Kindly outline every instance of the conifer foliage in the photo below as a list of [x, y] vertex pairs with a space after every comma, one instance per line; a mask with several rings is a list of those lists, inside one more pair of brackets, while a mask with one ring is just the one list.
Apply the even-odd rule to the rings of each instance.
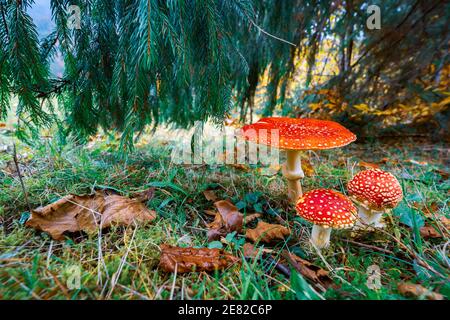
[[[308, 96], [303, 101], [294, 94], [288, 100], [288, 91], [298, 61], [307, 60], [306, 84], [300, 88], [302, 93], [309, 89], [317, 61], [317, 56], [324, 42], [333, 39], [332, 59], [338, 60], [339, 70], [323, 87], [333, 89], [351, 105], [369, 101], [374, 109], [386, 108], [400, 91], [413, 91], [433, 101], [444, 98], [430, 87], [430, 81], [438, 83], [448, 62], [448, 19], [449, 5], [442, 1], [407, 0], [373, 1], [383, 9], [383, 28], [379, 32], [366, 29], [368, 2], [356, 0], [337, 1], [219, 0], [128, 0], [119, 1], [99, 0], [51, 0], [52, 17], [56, 25], [55, 29], [43, 39], [39, 39], [35, 25], [29, 15], [29, 9], [35, 2], [31, 0], [0, 0], [0, 118], [4, 118], [12, 103], [11, 97], [16, 97], [19, 126], [47, 125], [62, 118], [61, 127], [83, 138], [95, 133], [99, 127], [118, 130], [123, 133], [123, 142], [130, 147], [134, 136], [148, 125], [154, 126], [164, 122], [186, 127], [198, 120], [222, 120], [234, 106], [240, 111], [242, 120], [253, 113], [257, 88], [263, 75], [267, 75], [266, 97], [261, 115], [272, 115], [280, 106], [283, 113], [298, 116], [311, 100]], [[63, 55], [65, 69], [62, 78], [55, 78], [49, 71], [50, 62], [58, 51]], [[69, 5], [80, 7], [80, 29], [68, 26]], [[58, 102], [58, 111], [52, 106], [55, 97]], [[419, 81], [425, 72], [430, 80]]]

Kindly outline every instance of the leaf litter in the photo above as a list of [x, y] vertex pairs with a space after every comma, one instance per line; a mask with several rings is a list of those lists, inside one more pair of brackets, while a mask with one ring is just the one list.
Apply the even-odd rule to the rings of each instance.
[[25, 225], [48, 233], [55, 240], [63, 240], [65, 232], [77, 232], [82, 231], [89, 234], [97, 232], [99, 228], [107, 228], [113, 225], [120, 225], [145, 224], [153, 221], [157, 217], [156, 212], [148, 209], [141, 201], [149, 197], [133, 199], [115, 194], [97, 191], [93, 194], [87, 195], [68, 195], [46, 206], [37, 208], [31, 211], [31, 215]]

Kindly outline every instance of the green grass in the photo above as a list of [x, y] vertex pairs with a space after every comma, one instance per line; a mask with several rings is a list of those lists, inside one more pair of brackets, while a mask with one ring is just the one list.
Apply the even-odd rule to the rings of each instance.
[[[418, 231], [423, 222], [435, 223], [444, 231], [440, 216], [449, 216], [450, 180], [441, 172], [449, 166], [449, 147], [443, 144], [413, 143], [409, 141], [355, 143], [342, 149], [308, 154], [316, 172], [303, 180], [304, 191], [323, 186], [345, 192], [346, 181], [355, 173], [362, 169], [358, 164], [361, 160], [378, 164], [398, 177], [404, 189], [405, 199], [387, 221], [385, 232], [374, 232], [354, 235], [349, 231], [333, 231], [331, 247], [319, 254], [311, 248], [308, 239], [311, 225], [296, 217], [293, 209], [286, 201], [284, 181], [280, 173], [274, 176], [261, 176], [255, 167], [246, 172], [229, 166], [183, 166], [170, 164], [170, 144], [154, 143], [138, 147], [136, 151], [125, 159], [115, 152], [117, 141], [103, 138], [84, 147], [70, 143], [63, 148], [49, 138], [31, 147], [19, 145], [18, 151], [26, 185], [32, 207], [45, 205], [69, 193], [89, 193], [95, 188], [115, 188], [125, 195], [154, 186], [157, 192], [146, 205], [158, 213], [158, 218], [154, 224], [137, 228], [115, 227], [102, 233], [101, 237], [82, 234], [73, 235], [60, 242], [52, 241], [47, 234], [25, 227], [23, 223], [28, 210], [20, 184], [11, 162], [11, 152], [0, 152], [0, 299], [296, 299], [315, 298], [338, 299], [406, 299], [397, 291], [397, 284], [402, 281], [418, 283], [445, 296], [450, 297], [448, 242], [448, 233], [437, 239], [423, 239]], [[246, 212], [263, 211], [265, 221], [277, 223], [277, 214], [291, 227], [291, 238], [272, 246], [276, 260], [281, 249], [287, 249], [329, 271], [334, 284], [324, 293], [294, 273], [289, 278], [278, 272], [273, 262], [264, 258], [249, 260], [242, 259], [242, 266], [210, 274], [196, 273], [173, 276], [158, 269], [158, 245], [165, 243], [184, 246], [208, 247], [205, 222], [211, 220], [203, 211], [214, 206], [203, 197], [202, 190], [214, 188], [219, 198], [231, 200]], [[372, 290], [367, 287], [367, 268], [375, 264], [381, 268], [381, 290]], [[241, 258], [244, 237], [237, 235], [223, 247]], [[72, 277], [70, 271], [75, 265], [81, 272], [81, 288], [73, 290], [66, 288]]]

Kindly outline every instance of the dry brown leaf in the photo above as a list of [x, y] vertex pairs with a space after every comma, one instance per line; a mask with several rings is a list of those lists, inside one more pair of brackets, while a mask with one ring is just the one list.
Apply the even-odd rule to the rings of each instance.
[[243, 251], [244, 257], [249, 258], [256, 258], [257, 254], [260, 252], [262, 252], [264, 254], [272, 254], [274, 250], [266, 248], [258, 248], [253, 245], [254, 244], [249, 243], [245, 243], [243, 246]]
[[212, 210], [204, 210], [204, 213], [210, 216], [216, 216], [217, 212], [218, 211]]
[[210, 223], [206, 226], [211, 230], [208, 230], [208, 240], [211, 241], [219, 239], [224, 236], [228, 233], [235, 231], [239, 233], [242, 231], [243, 223], [243, 216], [233, 204], [226, 200], [222, 200], [214, 203], [218, 211], [213, 222]]
[[4, 123], [0, 123], [0, 128], [5, 128], [6, 126], [6, 124]]
[[332, 280], [329, 276], [329, 272], [315, 265], [308, 261], [303, 259], [292, 253], [285, 251], [283, 255], [294, 268], [302, 275], [306, 278], [313, 282], [313, 283], [320, 284], [325, 288], [327, 288], [332, 285]]
[[203, 192], [204, 197], [205, 195], [206, 200], [211, 201], [216, 201], [217, 199], [217, 197], [214, 191], [212, 190], [206, 190], [204, 191]]
[[209, 229], [207, 233], [208, 240], [209, 242], [220, 239], [221, 237], [226, 236], [227, 232], [227, 231], [220, 213], [216, 212], [215, 211], [215, 216], [213, 221], [211, 223], [207, 224], [208, 229]]
[[420, 228], [420, 233], [423, 239], [431, 238], [442, 238], [442, 235], [436, 229], [436, 228], [430, 225], [426, 225]]
[[254, 242], [258, 242], [258, 241], [266, 243], [270, 243], [275, 240], [284, 240], [284, 238], [290, 234], [290, 231], [285, 227], [281, 225], [275, 224], [270, 224], [263, 221], [259, 221], [255, 229], [248, 229], [246, 233], [246, 238], [247, 238]]
[[[427, 223], [426, 225], [420, 228], [420, 232], [421, 236], [425, 239], [430, 238], [443, 238], [443, 235], [438, 228], [432, 225]], [[450, 231], [450, 219], [446, 218], [445, 216], [441, 216], [440, 219], [444, 228], [446, 228], [444, 230]]]
[[253, 244], [249, 243], [245, 243], [243, 246], [243, 251], [244, 257], [249, 258], [254, 258], [257, 256], [258, 252], [258, 250]]
[[261, 217], [263, 215], [260, 213], [254, 213], [252, 214], [247, 214], [244, 218], [243, 224], [246, 225], [257, 219]]
[[83, 231], [89, 233], [97, 232], [99, 226], [106, 228], [112, 225], [129, 225], [133, 223], [146, 223], [156, 219], [156, 213], [150, 210], [137, 200], [124, 197], [117, 195], [108, 195], [98, 192], [92, 195], [69, 195], [64, 197], [49, 205], [32, 210], [31, 215], [26, 225], [42, 231], [48, 232], [54, 240], [62, 240], [64, 232], [74, 232]]
[[440, 210], [439, 205], [435, 202], [430, 203], [432, 204], [421, 205], [421, 204], [417, 202], [413, 202], [413, 206], [417, 209], [421, 210], [424, 214], [425, 216], [429, 218], [434, 216]]
[[154, 197], [155, 189], [154, 187], [151, 187], [146, 190], [139, 192], [134, 193], [132, 196], [132, 198], [140, 202], [146, 202], [150, 200]]
[[403, 282], [397, 285], [397, 287], [400, 294], [406, 297], [413, 298], [424, 298], [430, 300], [442, 300], [444, 299], [443, 295], [433, 292], [418, 284], [408, 283], [410, 282]]
[[156, 212], [150, 210], [142, 203], [137, 200], [124, 197], [117, 195], [113, 195], [105, 197], [105, 204], [104, 211], [101, 218], [101, 226], [104, 228], [114, 225], [130, 225], [134, 223], [141, 224], [154, 220], [156, 217]]
[[216, 270], [221, 270], [231, 266], [239, 262], [239, 259], [231, 254], [221, 249], [195, 248], [181, 248], [164, 244], [160, 246], [162, 250], [159, 265], [162, 270], [169, 272], [185, 273], [194, 271], [199, 272], [203, 271], [210, 272]]
[[380, 166], [376, 164], [363, 161], [360, 161], [359, 163], [359, 167], [360, 166], [364, 168], [371, 169], [378, 169], [379, 167]]

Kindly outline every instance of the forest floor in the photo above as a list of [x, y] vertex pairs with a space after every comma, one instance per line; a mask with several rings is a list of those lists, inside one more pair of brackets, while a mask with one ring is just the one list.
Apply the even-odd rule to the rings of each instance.
[[[49, 235], [25, 226], [29, 211], [6, 136], [0, 142], [0, 299], [309, 299], [436, 299], [450, 297], [449, 221], [450, 213], [449, 144], [434, 144], [406, 138], [395, 140], [358, 142], [337, 150], [305, 153], [306, 176], [303, 182], [304, 191], [322, 187], [346, 193], [345, 184], [354, 173], [369, 167], [378, 166], [393, 173], [400, 181], [404, 191], [404, 201], [384, 218], [387, 228], [371, 232], [333, 231], [331, 246], [320, 253], [309, 244], [311, 225], [297, 217], [294, 209], [286, 200], [285, 182], [280, 172], [273, 175], [262, 175], [256, 166], [173, 165], [170, 161], [171, 145], [160, 140], [138, 145], [136, 151], [124, 159], [116, 152], [117, 140], [99, 136], [84, 147], [69, 143], [62, 147], [51, 139], [45, 139], [32, 147], [18, 144], [19, 161], [31, 208], [44, 206], [68, 194], [86, 194], [100, 188], [108, 188], [126, 196], [153, 187], [155, 192], [145, 205], [158, 214], [151, 224], [134, 227], [116, 226], [102, 232], [100, 236], [81, 233], [67, 235], [63, 241], [54, 241]], [[244, 258], [243, 248], [246, 238], [233, 232], [220, 242], [208, 243], [206, 223], [213, 220], [205, 211], [214, 209], [214, 204], [203, 196], [204, 190], [213, 190], [218, 199], [228, 200], [237, 205], [243, 214], [259, 211], [263, 221], [282, 224], [291, 231], [286, 240], [268, 244], [254, 244], [258, 248], [265, 247], [255, 258]], [[222, 247], [240, 259], [241, 263], [221, 271], [178, 274], [164, 272], [158, 266], [159, 246], [164, 243], [186, 247]], [[70, 289], [67, 284], [74, 266], [80, 269], [80, 287]], [[286, 255], [287, 251], [302, 259], [303, 269], [290, 268]], [[373, 266], [380, 267], [380, 286], [373, 288]], [[257, 224], [254, 220], [247, 227], [252, 228]]]

